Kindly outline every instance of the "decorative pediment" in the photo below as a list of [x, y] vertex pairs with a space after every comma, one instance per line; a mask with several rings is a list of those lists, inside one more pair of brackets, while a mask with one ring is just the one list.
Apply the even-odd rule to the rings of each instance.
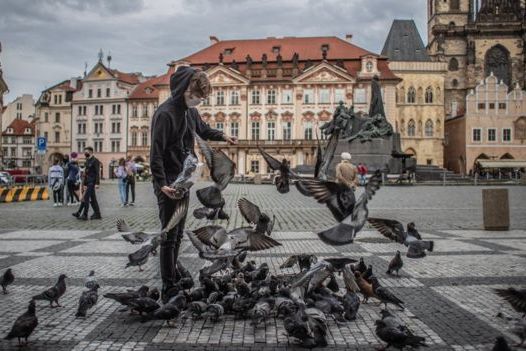
[[268, 119], [272, 120], [276, 119], [278, 115], [275, 111], [271, 109], [271, 110], [268, 111], [265, 115], [266, 119]]
[[293, 80], [295, 84], [296, 83], [310, 83], [308, 84], [317, 83], [354, 83], [355, 79], [347, 73], [347, 71], [340, 67], [334, 66], [326, 62], [323, 62], [318, 65], [304, 72]]
[[89, 72], [84, 80], [90, 81], [91, 80], [102, 80], [113, 79], [114, 77], [112, 73], [100, 62], [98, 63], [93, 68], [90, 72]]
[[206, 72], [210, 81], [213, 86], [243, 85], [245, 85], [249, 83], [248, 79], [247, 79], [242, 75], [235, 71], [229, 68], [222, 66], [216, 66], [206, 71]]
[[262, 115], [258, 112], [254, 112], [249, 115], [251, 120], [254, 121], [258, 121], [260, 120]]
[[241, 114], [237, 112], [233, 112], [229, 114], [230, 120], [235, 121], [239, 120], [241, 116]]
[[283, 121], [292, 121], [293, 119], [293, 115], [294, 117], [293, 113], [289, 112], [290, 111], [286, 111], [282, 113], [281, 112], [281, 117]]
[[328, 111], [327, 110], [323, 110], [319, 112], [318, 113], [319, 120], [323, 121], [327, 121], [331, 118], [332, 114]]
[[311, 121], [315, 119], [314, 118], [315, 114], [311, 111], [307, 111], [302, 114], [303, 116], [303, 120], [307, 121]]
[[222, 122], [224, 121], [226, 117], [225, 113], [221, 112], [217, 112], [214, 116], [216, 121], [218, 122]]
[[210, 113], [205, 113], [201, 114], [201, 117], [203, 121], [208, 122], [212, 116], [211, 115]]

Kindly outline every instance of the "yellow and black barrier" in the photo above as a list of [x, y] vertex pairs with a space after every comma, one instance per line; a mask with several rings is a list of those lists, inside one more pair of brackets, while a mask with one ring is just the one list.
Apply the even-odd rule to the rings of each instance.
[[21, 186], [23, 187], [0, 188], [0, 202], [12, 202], [29, 201], [44, 200], [48, 200], [49, 198], [48, 188], [45, 186]]

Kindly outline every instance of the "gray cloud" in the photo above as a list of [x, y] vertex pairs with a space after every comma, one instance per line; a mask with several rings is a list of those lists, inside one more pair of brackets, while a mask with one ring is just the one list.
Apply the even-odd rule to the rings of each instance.
[[272, 36], [305, 36], [334, 35], [342, 37], [349, 32], [354, 35], [353, 40], [356, 44], [374, 52], [380, 52], [393, 18], [415, 18], [421, 35], [426, 36], [425, 1], [375, 0], [265, 0], [89, 0], [18, 0], [0, 2], [0, 39], [4, 50], [0, 55], [5, 77], [10, 88], [6, 101], [27, 92], [37, 95], [43, 89], [69, 77], [82, 74], [85, 61], [90, 68], [96, 61], [99, 47], [106, 52], [111, 51], [113, 57], [112, 66], [124, 71], [141, 71], [146, 74], [164, 74], [167, 62], [190, 54], [208, 45], [208, 36], [213, 34], [222, 39], [257, 38]]

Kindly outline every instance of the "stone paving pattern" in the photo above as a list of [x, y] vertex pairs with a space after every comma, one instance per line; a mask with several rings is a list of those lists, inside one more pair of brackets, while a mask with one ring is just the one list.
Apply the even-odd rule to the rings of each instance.
[[[275, 214], [278, 219], [274, 235], [284, 246], [250, 255], [257, 262], [268, 262], [272, 272], [290, 274], [296, 269], [279, 270], [279, 266], [290, 254], [306, 252], [317, 254], [321, 258], [338, 256], [361, 257], [372, 265], [382, 285], [387, 286], [405, 301], [407, 308], [396, 313], [415, 333], [426, 337], [430, 350], [490, 350], [495, 336], [504, 335], [511, 343], [519, 340], [508, 331], [508, 322], [495, 316], [500, 312], [508, 316], [517, 316], [510, 306], [492, 292], [495, 287], [526, 286], [526, 221], [520, 200], [526, 198], [526, 187], [510, 187], [510, 204], [512, 216], [512, 230], [505, 232], [490, 232], [481, 230], [481, 187], [386, 187], [381, 189], [370, 203], [371, 215], [416, 222], [423, 236], [435, 241], [435, 251], [421, 261], [404, 258], [405, 265], [400, 278], [388, 276], [384, 273], [395, 250], [405, 251], [405, 247], [390, 242], [368, 227], [360, 233], [354, 244], [337, 247], [324, 245], [313, 232], [333, 224], [333, 219], [324, 207], [292, 190], [289, 194], [281, 195], [271, 186], [231, 185], [226, 189], [227, 207], [231, 215], [230, 228], [242, 224], [242, 218], [234, 207], [237, 198], [244, 196], [258, 204], [266, 212]], [[253, 350], [279, 350], [297, 347], [284, 331], [282, 320], [272, 318], [256, 329], [247, 321], [225, 316], [218, 324], [207, 320], [180, 320], [174, 328], [160, 321], [140, 322], [138, 318], [119, 312], [119, 304], [101, 297], [97, 306], [89, 311], [86, 320], [74, 317], [84, 278], [89, 270], [94, 269], [101, 285], [100, 295], [110, 291], [120, 291], [143, 284], [160, 287], [157, 257], [150, 258], [142, 273], [135, 268], [124, 269], [128, 254], [138, 248], [123, 241], [113, 228], [117, 217], [123, 217], [136, 228], [153, 231], [158, 228], [155, 203], [149, 184], [139, 184], [137, 205], [129, 208], [118, 208], [116, 204], [117, 194], [115, 184], [102, 185], [100, 196], [104, 220], [80, 222], [71, 216], [72, 207], [53, 208], [48, 201], [8, 204], [0, 204], [0, 272], [11, 266], [17, 278], [8, 295], [0, 295], [0, 336], [7, 334], [14, 320], [25, 310], [30, 297], [53, 285], [61, 272], [67, 274], [67, 291], [61, 302], [65, 307], [50, 309], [42, 300], [36, 305], [39, 325], [30, 339], [30, 350]], [[373, 300], [369, 304], [361, 306], [357, 320], [341, 326], [329, 318], [329, 345], [325, 350], [376, 350], [381, 344], [374, 332], [374, 321], [379, 318], [381, 307]], [[181, 246], [181, 258], [194, 275], [204, 264], [186, 238]], [[15, 341], [0, 340], [0, 350], [18, 349]], [[187, 224], [190, 229], [206, 223], [191, 218]], [[192, 200], [192, 210], [197, 204]]]

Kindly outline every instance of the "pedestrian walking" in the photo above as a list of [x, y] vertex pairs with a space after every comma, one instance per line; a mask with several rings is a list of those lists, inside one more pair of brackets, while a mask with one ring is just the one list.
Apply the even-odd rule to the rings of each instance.
[[343, 152], [341, 155], [341, 161], [336, 167], [336, 178], [338, 182], [347, 186], [350, 188], [355, 189], [357, 186], [357, 181], [356, 179], [357, 175], [357, 171], [355, 166], [351, 162], [351, 154], [347, 152]]
[[[137, 171], [137, 167], [136, 164], [132, 158], [132, 156], [128, 156], [126, 162], [127, 179], [126, 186], [126, 203], [130, 206], [134, 206], [135, 200], [135, 184]], [[129, 196], [131, 191], [131, 202]]]
[[117, 177], [118, 181], [118, 187], [121, 204], [121, 208], [127, 206], [126, 196], [127, 182], [127, 178], [128, 176], [125, 165], [126, 163], [124, 158], [120, 158], [118, 163], [118, 167], [114, 170], [114, 175]]
[[61, 166], [63, 167], [64, 175], [64, 180], [62, 194], [62, 203], [66, 204], [68, 203], [69, 193], [67, 185], [68, 173], [68, 168], [70, 160], [69, 159], [69, 154], [68, 156], [67, 154], [63, 156]]
[[360, 162], [357, 168], [359, 177], [359, 184], [363, 187], [366, 183], [368, 170], [365, 164]]
[[90, 219], [102, 219], [99, 206], [96, 195], [96, 189], [98, 189], [100, 184], [100, 162], [93, 154], [94, 151], [92, 147], [86, 147], [84, 150], [84, 155], [86, 159], [85, 168], [82, 186], [84, 194], [83, 198], [83, 203], [78, 212], [72, 214], [79, 219], [84, 220], [88, 219], [89, 208], [90, 204], [94, 212]]
[[76, 205], [79, 201], [79, 197], [77, 193], [78, 188], [80, 188], [80, 172], [78, 164], [76, 160], [71, 160], [68, 164], [66, 181], [67, 187], [67, 206]]
[[54, 207], [63, 206], [63, 197], [62, 192], [64, 181], [64, 171], [58, 159], [54, 159], [53, 164], [49, 169], [48, 174], [48, 184], [53, 194]]
[[[190, 153], [195, 155], [194, 146], [194, 132], [205, 140], [226, 141], [232, 144], [237, 144], [237, 139], [226, 136], [223, 132], [211, 128], [202, 121], [198, 111], [195, 107], [211, 93], [211, 85], [205, 73], [192, 67], [180, 66], [170, 79], [171, 96], [162, 104], [157, 109], [152, 119], [152, 131], [150, 155], [151, 168], [154, 190], [157, 197], [161, 227], [165, 228], [174, 213], [178, 201], [188, 201], [184, 198], [177, 201], [174, 197], [175, 189], [170, 187], [182, 170], [184, 160]], [[167, 233], [160, 246], [160, 268], [162, 283], [162, 298], [165, 302], [169, 297], [168, 293], [181, 277], [176, 267], [179, 249], [185, 224], [185, 217], [177, 225]]]

